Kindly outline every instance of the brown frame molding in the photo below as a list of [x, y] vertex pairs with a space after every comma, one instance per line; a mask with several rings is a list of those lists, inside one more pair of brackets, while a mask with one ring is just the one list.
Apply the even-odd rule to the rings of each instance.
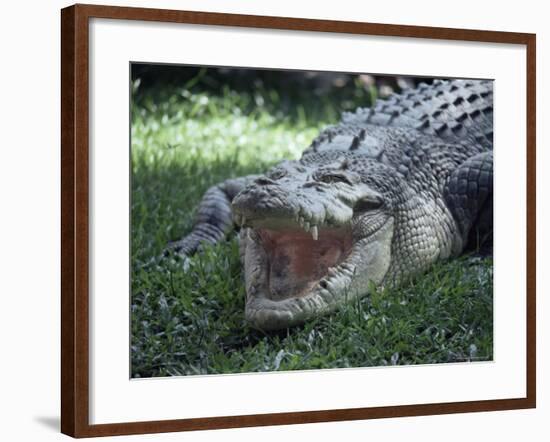
[[[184, 11], [88, 5], [74, 5], [61, 10], [61, 321], [61, 432], [74, 437], [85, 437], [290, 424], [486, 411], [532, 408], [536, 406], [536, 170], [536, 34], [367, 23]], [[89, 128], [88, 123], [88, 22], [91, 17], [102, 18], [292, 30], [389, 36], [518, 44], [527, 46], [527, 247], [527, 394], [525, 398], [364, 408], [321, 410], [291, 413], [280, 413], [93, 425], [89, 425], [89, 387], [88, 244], [88, 171]]]

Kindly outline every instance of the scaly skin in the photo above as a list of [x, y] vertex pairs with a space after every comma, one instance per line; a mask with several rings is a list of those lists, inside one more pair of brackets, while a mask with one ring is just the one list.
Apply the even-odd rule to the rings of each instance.
[[202, 200], [194, 232], [171, 246], [178, 254], [191, 255], [204, 242], [214, 243], [224, 238], [234, 226], [240, 227], [240, 245], [247, 295], [245, 315], [254, 327], [265, 330], [289, 327], [330, 311], [367, 293], [370, 285], [394, 284], [425, 270], [436, 261], [460, 255], [469, 243], [492, 233], [492, 82], [452, 80], [421, 85], [413, 91], [378, 101], [375, 106], [344, 115], [340, 124], [327, 128], [312, 142], [299, 161], [284, 161], [261, 176], [253, 176], [227, 181], [211, 188]]

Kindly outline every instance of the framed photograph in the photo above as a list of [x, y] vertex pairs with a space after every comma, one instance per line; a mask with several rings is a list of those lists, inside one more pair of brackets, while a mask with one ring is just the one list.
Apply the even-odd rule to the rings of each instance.
[[535, 38], [533, 34], [104, 6], [76, 5], [61, 10], [62, 36], [62, 214], [62, 433], [83, 437], [532, 408], [536, 405], [535, 207]]

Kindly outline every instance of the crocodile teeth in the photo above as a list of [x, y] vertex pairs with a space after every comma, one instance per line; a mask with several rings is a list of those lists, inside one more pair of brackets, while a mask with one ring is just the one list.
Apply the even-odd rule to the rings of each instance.
[[241, 228], [244, 227], [246, 220], [245, 216], [242, 216], [240, 220], [240, 224]]
[[353, 265], [345, 262], [341, 264], [342, 269], [343, 268], [352, 274], [355, 272], [355, 268], [357, 268]]
[[305, 222], [303, 226], [304, 230], [307, 232], [311, 231], [310, 230], [310, 226], [309, 222]]
[[315, 225], [311, 227], [310, 232], [312, 236], [313, 240], [317, 241], [318, 239], [318, 227]]

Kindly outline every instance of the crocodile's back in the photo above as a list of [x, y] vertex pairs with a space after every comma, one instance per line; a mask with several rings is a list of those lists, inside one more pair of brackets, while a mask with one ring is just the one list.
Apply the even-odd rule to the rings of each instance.
[[428, 135], [436, 136], [440, 139], [453, 142], [457, 141], [468, 142], [487, 150], [493, 148], [493, 80], [436, 80], [431, 84], [421, 83], [417, 88], [392, 95], [386, 99], [380, 99], [370, 108], [360, 108], [352, 113], [345, 113], [340, 124], [327, 129], [317, 139], [314, 144], [321, 145], [335, 135], [356, 134], [363, 128], [375, 126], [414, 129]]

